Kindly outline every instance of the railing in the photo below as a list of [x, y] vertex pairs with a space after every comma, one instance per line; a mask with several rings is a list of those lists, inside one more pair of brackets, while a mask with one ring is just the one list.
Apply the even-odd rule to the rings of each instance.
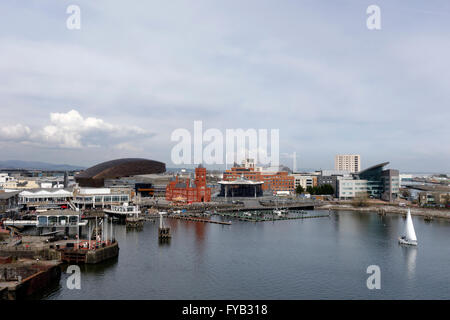
[[79, 223], [77, 222], [64, 223], [64, 224], [58, 222], [54, 223], [50, 223], [49, 222], [45, 223], [36, 223], [37, 227], [75, 227], [79, 225]]

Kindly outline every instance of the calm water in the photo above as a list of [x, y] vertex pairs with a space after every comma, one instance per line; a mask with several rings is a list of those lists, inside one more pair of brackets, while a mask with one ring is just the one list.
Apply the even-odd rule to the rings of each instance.
[[[119, 241], [120, 251], [119, 258], [100, 265], [82, 267], [81, 290], [70, 290], [66, 288], [67, 274], [63, 274], [59, 286], [44, 298], [51, 299], [383, 299], [450, 299], [450, 221], [436, 220], [428, 224], [418, 217], [412, 217], [420, 245], [416, 248], [398, 246], [397, 239], [403, 228], [405, 219], [398, 215], [388, 215], [384, 217], [374, 214], [340, 211], [327, 218], [255, 223], [234, 220], [231, 226], [198, 223], [175, 220], [168, 220], [173, 236], [169, 245], [159, 245], [157, 239], [157, 224], [147, 222], [143, 231], [126, 231], [125, 226], [116, 226], [116, 237]], [[369, 290], [366, 286], [367, 275], [366, 270], [369, 265], [378, 265], [381, 269], [381, 290]]]

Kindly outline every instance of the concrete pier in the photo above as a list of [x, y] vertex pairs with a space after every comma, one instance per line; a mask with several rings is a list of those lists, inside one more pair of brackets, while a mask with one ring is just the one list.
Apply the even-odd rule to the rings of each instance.
[[119, 253], [119, 248], [118, 243], [119, 242], [115, 241], [110, 244], [104, 246], [100, 245], [97, 245], [93, 248], [89, 249], [79, 248], [65, 248], [61, 249], [61, 260], [68, 263], [78, 263], [95, 264], [104, 261], [108, 259], [117, 257]]
[[0, 300], [13, 300], [22, 299], [43, 290], [54, 283], [59, 282], [61, 275], [60, 261], [41, 261], [37, 262], [34, 260], [21, 259], [10, 263], [0, 265]]

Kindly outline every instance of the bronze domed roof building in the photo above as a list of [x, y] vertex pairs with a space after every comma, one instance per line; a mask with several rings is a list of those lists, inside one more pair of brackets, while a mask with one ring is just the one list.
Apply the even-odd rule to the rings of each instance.
[[122, 159], [117, 159], [101, 163], [82, 171], [77, 175], [75, 177], [76, 182], [82, 187], [104, 187], [104, 179], [118, 179], [118, 178], [136, 175], [162, 173], [166, 171], [165, 163], [157, 161], [138, 158], [126, 158]]

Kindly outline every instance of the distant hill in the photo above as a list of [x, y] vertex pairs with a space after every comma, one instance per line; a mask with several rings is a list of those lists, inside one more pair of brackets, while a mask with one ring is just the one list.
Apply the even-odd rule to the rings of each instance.
[[44, 162], [32, 161], [10, 160], [6, 160], [4, 161], [0, 161], [0, 169], [25, 169], [29, 170], [33, 169], [38, 170], [65, 170], [69, 171], [85, 169], [84, 167], [65, 164], [53, 164]]

